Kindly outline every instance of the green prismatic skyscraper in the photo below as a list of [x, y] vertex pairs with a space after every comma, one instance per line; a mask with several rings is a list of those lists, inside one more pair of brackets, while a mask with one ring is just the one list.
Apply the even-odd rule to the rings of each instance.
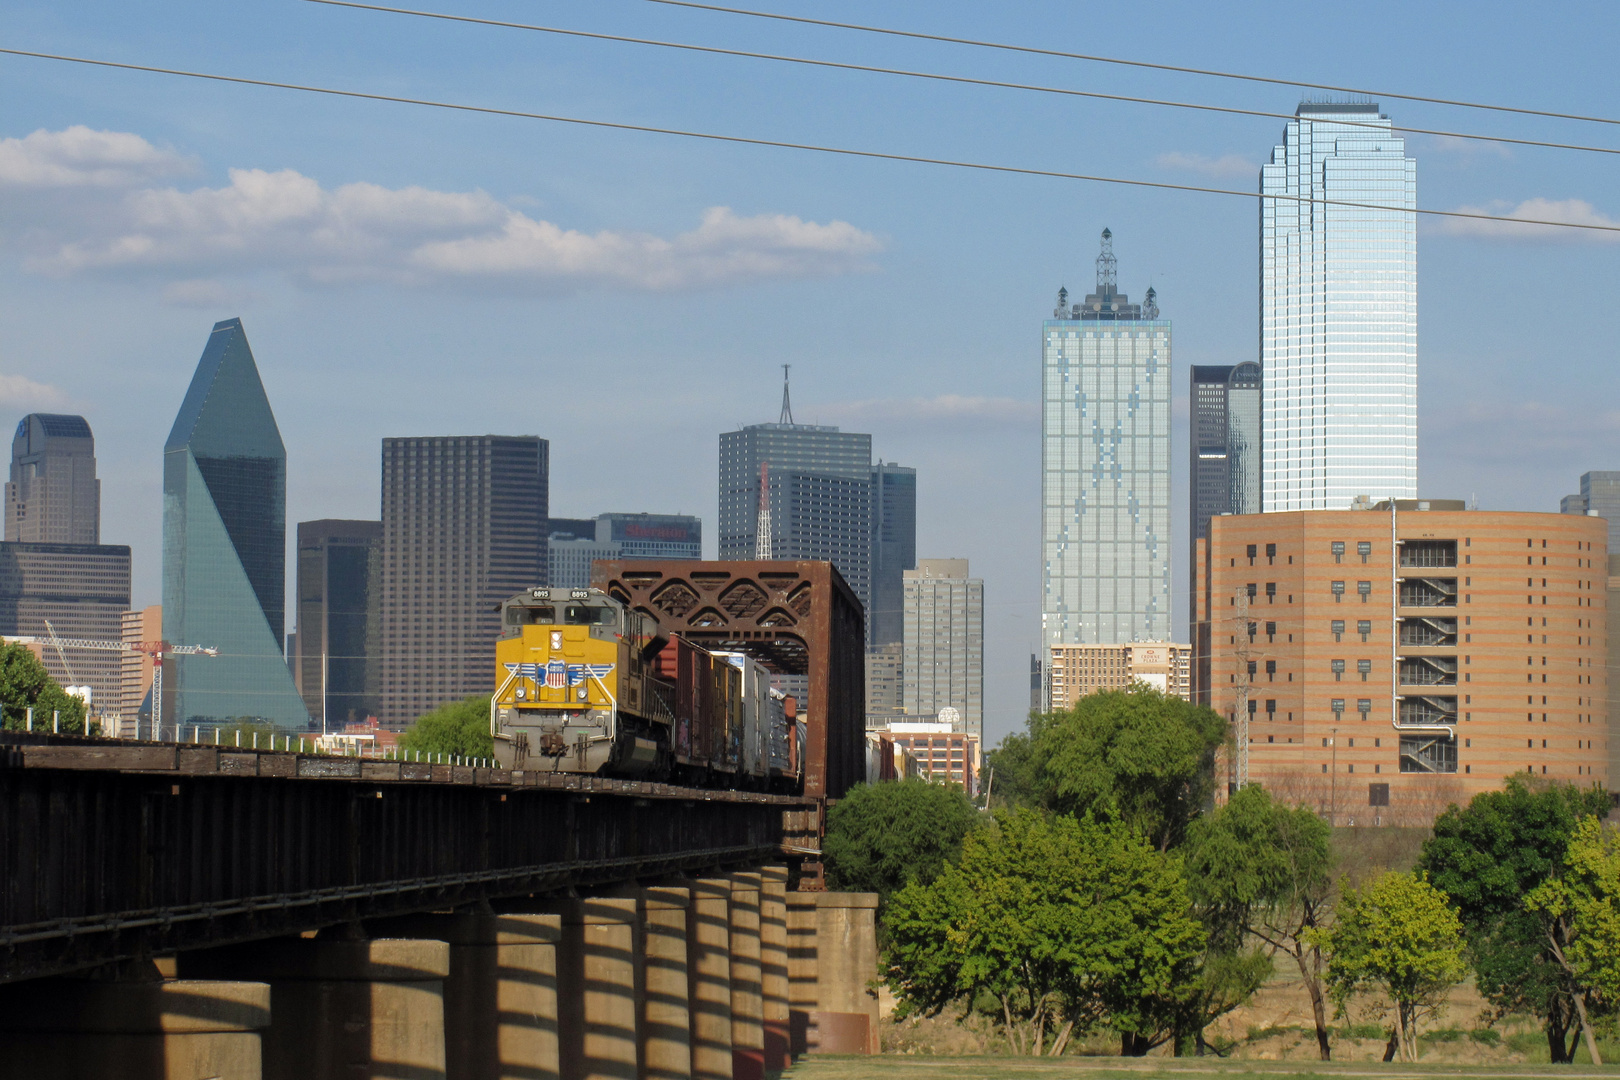
[[166, 723], [211, 724], [238, 718], [258, 718], [286, 728], [305, 728], [309, 716], [284, 658], [285, 588], [285, 450], [239, 318], [215, 324], [164, 449], [163, 632], [168, 642], [216, 647], [221, 655], [166, 660], [163, 715]]

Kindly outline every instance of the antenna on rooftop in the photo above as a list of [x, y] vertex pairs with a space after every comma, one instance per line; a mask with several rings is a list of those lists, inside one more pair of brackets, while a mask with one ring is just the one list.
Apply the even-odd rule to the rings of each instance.
[[784, 382], [782, 404], [779, 424], [793, 424], [794, 422], [791, 410], [789, 391], [789, 370], [791, 365], [783, 364]]
[[756, 525], [756, 543], [755, 560], [770, 560], [773, 556], [773, 541], [768, 489], [768, 461], [762, 461], [760, 469], [758, 514]]
[[1111, 229], [1105, 228], [1101, 235], [1101, 250], [1096, 262], [1098, 295], [1105, 295], [1117, 288], [1117, 261], [1113, 253]]

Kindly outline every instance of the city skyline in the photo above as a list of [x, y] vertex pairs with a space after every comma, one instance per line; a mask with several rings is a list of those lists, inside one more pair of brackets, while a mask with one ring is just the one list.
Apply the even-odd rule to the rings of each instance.
[[[1037, 375], [1029, 362], [1031, 301], [1074, 279], [1072, 255], [1105, 223], [1130, 240], [1133, 294], [1154, 283], [1177, 321], [1173, 483], [1182, 484], [1186, 364], [1230, 365], [1256, 359], [1256, 200], [960, 172], [331, 100], [260, 88], [197, 89], [193, 81], [9, 59], [7, 145], [34, 171], [5, 174], [5, 213], [18, 238], [4, 260], [9, 422], [30, 411], [84, 414], [95, 428], [102, 461], [104, 541], [134, 547], [136, 605], [159, 600], [160, 478], [150, 451], [190, 378], [199, 326], [239, 312], [248, 321], [288, 448], [288, 521], [379, 516], [375, 447], [384, 435], [532, 430], [511, 413], [514, 400], [546, 400], [556, 507], [593, 513], [608, 482], [619, 506], [690, 511], [715, 524], [711, 433], [759, 417], [778, 363], [793, 363], [798, 418], [880, 435], [879, 453], [920, 471], [919, 529], [928, 550], [966, 554], [987, 583], [987, 696], [993, 737], [1023, 724], [1029, 652], [1039, 648]], [[213, 69], [320, 80], [335, 61], [361, 89], [408, 76], [436, 94], [735, 133], [815, 140], [835, 121], [853, 145], [1074, 170], [1051, 134], [1084, 124], [1085, 172], [1248, 190], [1285, 123], [980, 89], [939, 89], [873, 75], [803, 72], [719, 57], [682, 59], [625, 45], [549, 40], [535, 85], [537, 36], [246, 0], [228, 10], [193, 4], [142, 12], [94, 1], [71, 12], [24, 4], [17, 32], [49, 50], [186, 68], [206, 54]], [[1620, 437], [1606, 417], [1620, 314], [1596, 301], [1620, 285], [1612, 248], [1598, 237], [1478, 221], [1426, 219], [1422, 225], [1421, 493], [1477, 495], [1483, 508], [1546, 509], [1584, 472], [1620, 462]], [[1373, 2], [1361, 17], [1269, 5], [1239, 24], [1217, 9], [1177, 2], [1156, 10], [1153, 50], [1169, 62], [1420, 93], [1608, 114], [1620, 111], [1620, 88], [1599, 77], [1620, 12], [1592, 8], [1581, 35], [1556, 20], [1525, 25], [1504, 5], [1487, 3], [1475, 18]], [[1596, 222], [1620, 216], [1604, 159], [1590, 155], [1407, 134], [1408, 152], [1422, 160], [1422, 206]], [[511, 272], [445, 272], [392, 258], [429, 241], [475, 256], [496, 254], [507, 213], [535, 238], [552, 225], [584, 246], [573, 269], [518, 261]], [[610, 6], [578, 17], [606, 30], [678, 38], [688, 33], [778, 53], [795, 43], [764, 22]], [[942, 5], [903, 22], [980, 39], [1044, 40], [1067, 14], [1055, 4]], [[1588, 142], [1574, 123], [1383, 102], [1403, 125]], [[1541, 322], [1533, 344], [1501, 331], [1501, 312], [1532, 291], [1580, 313]], [[1177, 74], [1120, 73], [1130, 92], [1165, 98], [1213, 94], [1217, 85]], [[435, 212], [468, 212], [431, 237], [379, 223], [410, 194]], [[338, 205], [375, 210], [346, 254], [318, 246]], [[1076, 70], [1069, 61], [1006, 56], [1005, 78], [1056, 85]], [[953, 48], [870, 41], [892, 66], [949, 66]], [[1141, 57], [1139, 26], [1095, 26], [1096, 51]], [[1562, 56], [1570, 81], [1550, 90], [1521, 59], [1542, 52]], [[1251, 86], [1239, 104], [1291, 114], [1297, 93]], [[303, 216], [269, 214], [281, 192], [307, 192]], [[1184, 486], [1171, 496], [1177, 550], [1187, 532]], [[1185, 607], [1185, 560], [1176, 557], [1173, 603]], [[141, 206], [172, 206], [178, 216], [134, 221]], [[669, 256], [636, 245], [638, 236], [671, 244]], [[826, 260], [804, 255], [821, 238], [834, 245]]]

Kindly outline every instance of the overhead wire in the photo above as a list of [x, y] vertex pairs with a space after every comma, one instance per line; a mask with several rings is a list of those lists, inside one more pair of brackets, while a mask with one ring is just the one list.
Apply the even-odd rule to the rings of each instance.
[[[861, 64], [620, 35], [361, 2], [357, 0], [305, 0], [314, 4], [373, 12], [397, 14], [460, 23], [743, 58], [934, 81], [1243, 116], [1291, 120], [1296, 114], [1190, 102], [1160, 99]], [[1602, 154], [1620, 154], [1620, 147], [1606, 147], [1383, 124], [1334, 116], [1333, 124], [1377, 131], [1395, 131], [1441, 137]]]
[[1254, 75], [1114, 57], [882, 27], [732, 7], [687, 0], [645, 0], [663, 5], [936, 42], [1130, 67], [1347, 94], [1610, 125], [1620, 125], [1620, 119], [1385, 91], [1379, 91], [1292, 79]]
[[1520, 226], [1542, 226], [1600, 233], [1620, 233], [1620, 226], [1496, 215], [1477, 212], [1413, 208], [1305, 195], [1269, 193], [1098, 175], [788, 141], [551, 114], [228, 75], [0, 47], [0, 54], [242, 85], [281, 89], [345, 98], [421, 106], [469, 113], [527, 119], [597, 128], [674, 136], [733, 144], [817, 152], [857, 158], [925, 164], [962, 169], [1156, 189], [1305, 204], [1402, 213], [1450, 219], [1478, 220]]

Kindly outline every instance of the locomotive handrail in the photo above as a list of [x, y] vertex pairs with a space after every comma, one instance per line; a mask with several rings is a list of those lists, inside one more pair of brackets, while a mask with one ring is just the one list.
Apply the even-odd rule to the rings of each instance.
[[511, 684], [518, 676], [518, 668], [509, 672], [506, 679], [491, 698], [490, 711], [490, 731], [493, 738], [501, 738], [497, 725], [498, 703]]

